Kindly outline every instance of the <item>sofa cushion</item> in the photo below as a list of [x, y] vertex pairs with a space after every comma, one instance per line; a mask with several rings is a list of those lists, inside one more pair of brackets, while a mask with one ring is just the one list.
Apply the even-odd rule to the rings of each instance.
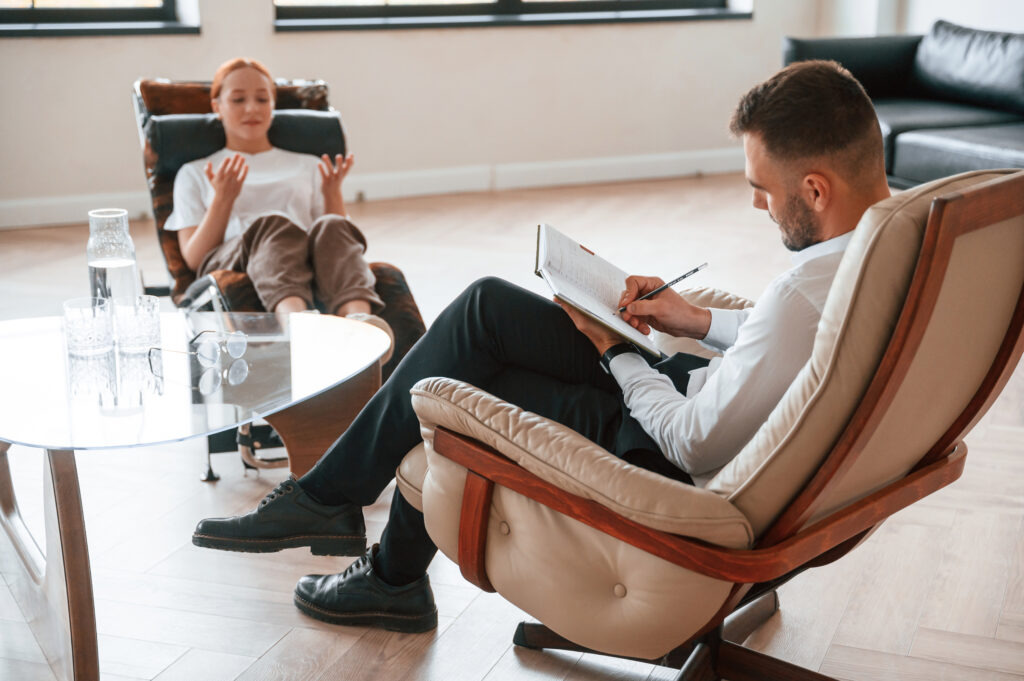
[[925, 182], [965, 171], [993, 168], [1024, 168], [1024, 122], [1015, 124], [912, 131], [899, 135], [895, 142], [892, 174], [918, 182]]
[[1024, 34], [1019, 34], [977, 30], [938, 20], [920, 43], [915, 58], [913, 75], [917, 86], [927, 95], [1002, 109], [1024, 114]]
[[794, 62], [809, 60], [834, 60], [850, 71], [862, 85], [872, 99], [906, 96], [909, 89], [916, 52], [923, 35], [893, 35], [887, 36], [828, 38], [806, 38], [784, 37], [783, 63], [787, 65]]
[[890, 175], [898, 175], [893, 168], [895, 139], [901, 134], [911, 130], [921, 130], [925, 129], [997, 125], [1011, 123], [1024, 122], [1024, 117], [1013, 113], [984, 108], [968, 104], [918, 99], [881, 99], [874, 102], [882, 133], [885, 150], [886, 170]]

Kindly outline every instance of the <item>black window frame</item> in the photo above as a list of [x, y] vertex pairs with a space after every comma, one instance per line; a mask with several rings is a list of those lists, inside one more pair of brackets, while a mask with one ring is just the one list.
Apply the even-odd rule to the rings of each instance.
[[177, 5], [176, 0], [163, 0], [160, 7], [112, 7], [100, 8], [48, 7], [16, 8], [0, 8], [0, 24], [55, 24], [113, 23], [136, 22], [177, 22]]
[[492, 3], [474, 3], [447, 5], [430, 4], [400, 5], [275, 5], [275, 30], [282, 31], [348, 29], [492, 26], [678, 20], [751, 18], [752, 12], [730, 9], [728, 0], [579, 0], [572, 2], [526, 2], [522, 0], [498, 0]]

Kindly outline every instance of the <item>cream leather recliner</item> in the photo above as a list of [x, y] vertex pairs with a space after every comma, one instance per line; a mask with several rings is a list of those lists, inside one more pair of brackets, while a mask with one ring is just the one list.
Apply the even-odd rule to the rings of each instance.
[[[774, 588], [804, 569], [840, 558], [894, 512], [958, 478], [967, 453], [962, 439], [999, 393], [1020, 357], [1024, 304], [1024, 171], [980, 171], [943, 179], [896, 195], [871, 207], [863, 217], [841, 263], [817, 330], [812, 356], [756, 436], [703, 488], [685, 485], [629, 465], [569, 429], [503, 401], [465, 383], [444, 378], [424, 379], [411, 392], [425, 441], [404, 460], [396, 476], [403, 495], [424, 512], [429, 535], [473, 583], [499, 594], [546, 625], [520, 625], [515, 642], [534, 647], [566, 647], [685, 666], [682, 678], [763, 678], [774, 670], [788, 678], [826, 678], [735, 645], [778, 606]], [[705, 289], [687, 294], [699, 305], [744, 307], [751, 302]], [[679, 342], [671, 350], [697, 351], [697, 345]]]

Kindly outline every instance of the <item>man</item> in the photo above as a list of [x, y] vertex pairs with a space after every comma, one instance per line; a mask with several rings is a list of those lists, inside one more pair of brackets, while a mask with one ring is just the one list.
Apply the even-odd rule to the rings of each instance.
[[[259, 552], [306, 545], [316, 554], [359, 556], [366, 544], [361, 506], [371, 504], [391, 480], [402, 457], [420, 440], [419, 425], [410, 404], [409, 390], [421, 377], [446, 376], [466, 381], [519, 406], [569, 426], [627, 461], [677, 479], [701, 484], [738, 453], [771, 412], [810, 355], [818, 320], [842, 253], [866, 208], [888, 196], [880, 131], [870, 100], [854, 78], [834, 62], [807, 62], [790, 65], [746, 94], [740, 101], [729, 127], [742, 138], [754, 204], [778, 223], [784, 245], [794, 252], [794, 267], [773, 281], [752, 310], [709, 310], [689, 304], [671, 289], [643, 302], [635, 299], [663, 283], [652, 277], [630, 277], [625, 283], [623, 318], [645, 333], [652, 327], [672, 335], [693, 337], [725, 354], [711, 362], [681, 353], [652, 365], [631, 346], [582, 315], [494, 278], [474, 283], [445, 310], [347, 430], [306, 476], [283, 482], [246, 516], [201, 520], [192, 541], [202, 547]], [[396, 492], [382, 540], [340, 574], [303, 576], [295, 588], [295, 604], [306, 614], [325, 621], [414, 632], [436, 627], [436, 610], [425, 570], [437, 550], [425, 532], [422, 515]]]

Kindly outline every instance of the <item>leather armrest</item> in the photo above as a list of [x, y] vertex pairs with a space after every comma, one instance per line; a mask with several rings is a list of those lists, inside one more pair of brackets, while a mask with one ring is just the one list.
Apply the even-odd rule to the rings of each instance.
[[427, 378], [418, 382], [411, 390], [413, 407], [419, 417], [428, 460], [439, 455], [433, 451], [433, 429], [439, 425], [479, 440], [544, 480], [568, 492], [593, 501], [623, 516], [648, 527], [732, 548], [748, 548], [754, 539], [752, 530], [744, 515], [723, 498], [710, 491], [682, 483], [628, 464], [571, 429], [503, 401], [467, 383], [446, 378]]
[[912, 76], [917, 49], [923, 35], [899, 35], [850, 38], [819, 38], [809, 39], [788, 37], [784, 38], [783, 61], [785, 65], [800, 61], [823, 59], [837, 61], [850, 71], [861, 83], [872, 99], [899, 96], [905, 97], [912, 94]]

